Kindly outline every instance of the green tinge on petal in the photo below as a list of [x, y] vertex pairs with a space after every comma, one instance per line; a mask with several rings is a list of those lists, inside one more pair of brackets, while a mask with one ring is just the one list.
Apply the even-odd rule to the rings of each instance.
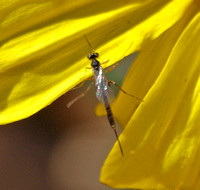
[[86, 35], [94, 49], [98, 48], [98, 52], [100, 55], [100, 61], [109, 60], [108, 66], [118, 61], [136, 50], [140, 49], [142, 43], [148, 38], [155, 38], [175, 23], [181, 16], [184, 11], [190, 3], [190, 0], [162, 1], [143, 1], [140, 3], [132, 1], [110, 0], [112, 1], [87, 1], [77, 0], [72, 2], [68, 1], [51, 0], [33, 1], [14, 0], [12, 1], [2, 1], [5, 5], [0, 7], [0, 41], [1, 45], [0, 50], [0, 79], [1, 83], [0, 88], [1, 93], [0, 98], [0, 124], [5, 124], [25, 118], [33, 114], [49, 104], [70, 89], [91, 75], [91, 71], [85, 72], [85, 67], [89, 67], [90, 63], [86, 57], [90, 51], [87, 43], [84, 37]]
[[[142, 90], [138, 92], [145, 95], [144, 91], [151, 87], [144, 99], [144, 103], [141, 104], [132, 116], [120, 137], [121, 142], [124, 150], [124, 158], [120, 154], [119, 148], [116, 142], [114, 147], [103, 166], [101, 173], [101, 182], [115, 188], [148, 189], [189, 189], [198, 190], [200, 187], [199, 177], [200, 167], [199, 158], [200, 160], [200, 130], [199, 126], [200, 120], [200, 46], [200, 13], [193, 16], [199, 8], [192, 6], [186, 13], [180, 22], [165, 33], [156, 40], [146, 46], [137, 61], [139, 62], [142, 70], [142, 63], [149, 70], [150, 74], [146, 73], [152, 84], [140, 83], [141, 78], [145, 79], [140, 73], [135, 78], [136, 73], [133, 72], [132, 79], [130, 75], [128, 76], [130, 85], [137, 85], [138, 79]], [[122, 111], [116, 106], [115, 113]], [[151, 52], [146, 52], [148, 47]], [[124, 123], [128, 122], [121, 119]], [[192, 20], [187, 24], [190, 18]], [[161, 66], [157, 65], [159, 61]], [[137, 63], [134, 67], [137, 69]], [[156, 66], [160, 67], [157, 70]]]

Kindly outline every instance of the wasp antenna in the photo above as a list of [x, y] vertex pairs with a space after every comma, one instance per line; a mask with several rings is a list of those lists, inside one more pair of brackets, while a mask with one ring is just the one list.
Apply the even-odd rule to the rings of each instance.
[[90, 53], [92, 53], [92, 49], [94, 51], [91, 44], [90, 43], [86, 35], [83, 35], [85, 38], [90, 49]]

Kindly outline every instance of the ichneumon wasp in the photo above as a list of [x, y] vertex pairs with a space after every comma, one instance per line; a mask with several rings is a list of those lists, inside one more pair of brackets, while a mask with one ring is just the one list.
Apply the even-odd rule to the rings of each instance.
[[[88, 69], [92, 69], [94, 77], [94, 82], [91, 83], [86, 90], [77, 97], [68, 103], [67, 106], [68, 108], [78, 100], [87, 94], [87, 93], [93, 85], [94, 84], [95, 84], [96, 90], [96, 96], [99, 101], [104, 103], [107, 114], [107, 116], [109, 123], [111, 127], [114, 131], [116, 138], [118, 142], [119, 146], [122, 156], [124, 156], [123, 148], [122, 147], [116, 128], [116, 124], [114, 118], [109, 102], [108, 98], [109, 90], [111, 86], [111, 84], [115, 85], [116, 87], [124, 93], [130, 96], [135, 98], [140, 101], [144, 101], [143, 100], [137, 97], [127, 93], [118, 85], [113, 81], [111, 81], [107, 80], [106, 75], [105, 77], [104, 71], [102, 67], [102, 64], [107, 62], [108, 60], [104, 62], [101, 64], [97, 59], [99, 56], [99, 54], [93, 50], [88, 56], [88, 59], [91, 60], [91, 67]], [[92, 47], [88, 40], [86, 36], [84, 36], [90, 48], [92, 49]], [[83, 80], [83, 83], [80, 85], [81, 87], [84, 82]], [[116, 66], [115, 64], [113, 68]]]

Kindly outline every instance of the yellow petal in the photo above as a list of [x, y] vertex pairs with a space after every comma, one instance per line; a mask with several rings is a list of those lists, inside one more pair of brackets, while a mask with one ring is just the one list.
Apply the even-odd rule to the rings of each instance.
[[[120, 138], [124, 151], [124, 158], [120, 154], [118, 144], [115, 145], [104, 165], [101, 172], [101, 182], [115, 188], [148, 189], [160, 189], [164, 190], [181, 189], [187, 189], [198, 190], [200, 187], [199, 178], [200, 166], [199, 162], [200, 156], [200, 130], [199, 126], [200, 120], [200, 45], [200, 18], [199, 7], [194, 4], [188, 10], [180, 21], [175, 26], [165, 33], [158, 39], [148, 44], [137, 61], [143, 70], [142, 63], [150, 73], [144, 72], [139, 73], [137, 77], [133, 70], [133, 81], [129, 72], [129, 89], [139, 81], [139, 86], [143, 89], [138, 92], [145, 95], [144, 102], [140, 105], [136, 111], [132, 107], [134, 113], [129, 121], [121, 121], [128, 124], [121, 135]], [[150, 80], [146, 80], [141, 74], [145, 73]], [[118, 112], [123, 111], [116, 108]], [[144, 78], [144, 83], [140, 82]], [[150, 52], [146, 51], [148, 47]], [[150, 84], [145, 84], [149, 81]]]
[[28, 1], [20, 0], [7, 1], [3, 0], [0, 7], [0, 40], [1, 44], [0, 53], [0, 80], [2, 85], [0, 85], [0, 108], [1, 112], [0, 119], [0, 124], [4, 124], [25, 118], [33, 114], [49, 104], [77, 84], [86, 78], [91, 75], [91, 71], [85, 71], [85, 67], [91, 65], [86, 56], [89, 52], [88, 44], [83, 36], [86, 35], [93, 47], [98, 49], [101, 61], [109, 59], [108, 66], [118, 61], [127, 55], [139, 49], [142, 43], [148, 38], [155, 38], [175, 23], [181, 16], [191, 1], [187, 0], [165, 1], [143, 1], [139, 3], [136, 1], [123, 1], [119, 0], [103, 1], [91, 1], [78, 0], [74, 1], [46, 0], [38, 1], [32, 0]]

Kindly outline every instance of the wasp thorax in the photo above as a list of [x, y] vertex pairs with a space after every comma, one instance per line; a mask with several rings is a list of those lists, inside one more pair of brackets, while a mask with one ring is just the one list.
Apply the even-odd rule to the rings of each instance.
[[95, 70], [98, 70], [100, 66], [100, 62], [98, 60], [94, 59], [93, 58], [91, 65]]

